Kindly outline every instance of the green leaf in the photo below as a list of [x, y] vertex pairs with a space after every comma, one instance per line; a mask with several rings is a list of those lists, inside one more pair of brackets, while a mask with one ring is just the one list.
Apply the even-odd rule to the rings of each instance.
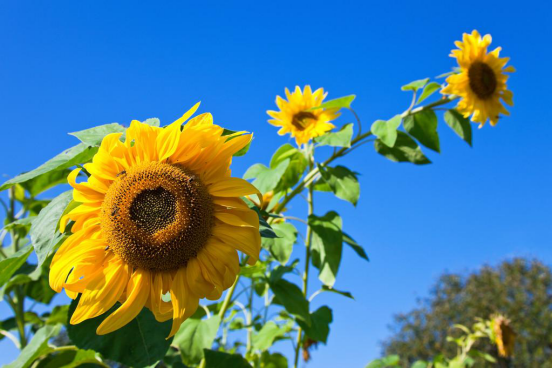
[[418, 360], [410, 367], [413, 368], [428, 368], [428, 364], [427, 362], [422, 360]]
[[270, 348], [275, 340], [276, 339], [285, 335], [289, 330], [285, 326], [281, 327], [274, 322], [270, 321], [264, 325], [258, 333], [253, 336], [253, 348], [257, 350], [264, 351]]
[[269, 353], [268, 351], [264, 351], [261, 355], [261, 363], [260, 368], [288, 368], [288, 362], [286, 358], [282, 354], [278, 353]]
[[37, 331], [29, 343], [20, 353], [17, 359], [13, 362], [3, 367], [6, 368], [25, 368], [30, 367], [33, 362], [40, 356], [45, 354], [53, 350], [48, 345], [49, 339], [57, 335], [61, 329], [61, 325], [46, 325]]
[[347, 244], [362, 258], [368, 261], [369, 261], [369, 259], [365, 251], [362, 246], [358, 244], [355, 240], [345, 233], [343, 233], [343, 241]]
[[264, 248], [268, 249], [278, 262], [284, 265], [288, 262], [293, 249], [293, 247], [297, 239], [298, 232], [294, 225], [284, 222], [280, 223], [276, 223], [272, 225], [272, 229], [278, 237], [271, 239], [262, 239], [262, 243]]
[[125, 133], [125, 128], [121, 125], [117, 123], [107, 124], [98, 126], [88, 129], [76, 132], [70, 133], [69, 134], [74, 136], [80, 140], [81, 142], [90, 146], [100, 146], [103, 139], [106, 135], [114, 133]]
[[[86, 320], [76, 325], [67, 324], [67, 331], [70, 339], [76, 346], [82, 349], [91, 349], [100, 353], [106, 358], [134, 367], [144, 367], [155, 363], [164, 357], [173, 339], [166, 339], [171, 329], [171, 320], [161, 323], [156, 321], [153, 315], [147, 308], [143, 308], [139, 315], [125, 326], [107, 335], [97, 335], [96, 330], [106, 317], [117, 309], [121, 305], [117, 303], [107, 312], [97, 317]], [[69, 320], [76, 309], [80, 296], [71, 302], [69, 313]]]
[[30, 233], [31, 240], [38, 259], [38, 266], [40, 266], [63, 237], [58, 228], [58, 222], [65, 209], [72, 200], [72, 191], [70, 190], [61, 194], [50, 202], [39, 214], [33, 221]]
[[203, 349], [209, 349], [212, 345], [217, 333], [220, 322], [220, 318], [217, 316], [213, 316], [210, 318], [205, 320], [189, 318], [183, 323], [175, 336], [173, 344], [179, 346], [184, 363], [188, 365], [198, 363], [204, 356]]
[[314, 141], [320, 146], [345, 147], [351, 147], [351, 141], [353, 134], [353, 123], [350, 123], [343, 126], [339, 131], [335, 132], [328, 132], [320, 136], [315, 138]]
[[306, 111], [311, 111], [324, 108], [325, 109], [332, 109], [339, 108], [337, 109], [346, 108], [350, 108], [353, 101], [356, 97], [355, 95], [348, 95], [350, 96], [346, 96], [327, 101], [323, 103], [319, 106], [311, 108]]
[[339, 198], [347, 201], [351, 203], [355, 206], [359, 198], [360, 192], [360, 186], [355, 174], [347, 168], [343, 166], [329, 167], [324, 167], [318, 164], [319, 170], [323, 179], [329, 186], [334, 194]]
[[373, 123], [371, 127], [371, 132], [385, 144], [389, 147], [393, 147], [397, 138], [397, 129], [401, 122], [401, 115], [397, 115], [387, 121], [378, 120]]
[[7, 258], [0, 261], [0, 286], [2, 286], [8, 282], [11, 278], [14, 273], [23, 266], [28, 258], [32, 251], [32, 246], [28, 246], [21, 249]]
[[291, 266], [278, 266], [271, 271], [270, 274], [269, 282], [271, 283], [275, 283], [279, 280], [287, 273], [289, 273], [294, 272], [295, 268], [295, 267], [299, 261], [298, 259], [297, 259], [293, 261]]
[[71, 368], [80, 366], [83, 367], [89, 366], [90, 367], [99, 367], [101, 362], [102, 362], [99, 354], [92, 350], [84, 350], [78, 349], [76, 350], [68, 350], [60, 353], [52, 354], [41, 360], [37, 368]]
[[399, 356], [395, 355], [391, 355], [380, 359], [375, 360], [370, 363], [365, 367], [368, 368], [378, 368], [395, 367], [399, 366], [399, 360], [400, 362]]
[[332, 310], [326, 306], [322, 306], [310, 315], [311, 321], [311, 326], [305, 325], [302, 321], [298, 321], [299, 326], [300, 325], [307, 335], [307, 336], [313, 340], [322, 342], [326, 345], [328, 336], [330, 329], [329, 325], [333, 321]]
[[398, 136], [395, 144], [393, 148], [387, 146], [378, 139], [374, 143], [376, 151], [390, 160], [396, 162], [410, 162], [419, 165], [428, 164], [432, 162], [423, 154], [418, 145], [410, 136], [405, 133], [398, 131]]
[[58, 185], [67, 183], [67, 178], [70, 172], [67, 168], [63, 170], [59, 170], [48, 172], [35, 178], [20, 184], [29, 192], [32, 197], [35, 197], [39, 194], [53, 187]]
[[417, 139], [423, 145], [437, 152], [440, 152], [440, 148], [439, 137], [437, 131], [437, 127], [438, 123], [436, 115], [434, 111], [430, 109], [426, 109], [414, 114], [406, 117], [403, 122], [404, 127], [409, 134]]
[[277, 192], [286, 191], [297, 183], [301, 178], [308, 164], [308, 162], [303, 153], [296, 148], [289, 144], [285, 144], [279, 148], [272, 156], [270, 163], [270, 168], [275, 169], [284, 161], [289, 160], [289, 164], [277, 185], [275, 186], [274, 191]]
[[204, 351], [206, 364], [206, 368], [252, 368], [248, 361], [238, 354], [229, 354], [224, 352], [216, 351], [205, 349]]
[[444, 113], [444, 119], [449, 127], [460, 137], [472, 147], [472, 129], [471, 124], [469, 118], [466, 118], [455, 109], [451, 109]]
[[412, 91], [416, 92], [427, 84], [429, 80], [429, 78], [424, 78], [426, 79], [416, 80], [414, 81], [401, 87], [401, 90], [404, 91]]
[[308, 223], [313, 232], [312, 239], [312, 263], [319, 271], [319, 278], [325, 285], [332, 286], [335, 282], [341, 260], [343, 243], [342, 228], [342, 220], [336, 212], [332, 211], [321, 217], [314, 215], [310, 215], [308, 219]]
[[61, 305], [54, 307], [50, 313], [42, 316], [44, 317], [42, 318], [47, 317], [45, 323], [49, 325], [62, 324], [66, 324], [68, 319], [68, 317], [69, 305]]
[[278, 184], [281, 178], [285, 172], [287, 168], [290, 161], [286, 160], [278, 164], [274, 169], [268, 168], [262, 164], [256, 164], [250, 167], [246, 172], [243, 177], [245, 179], [249, 179], [256, 178], [252, 183], [261, 193], [266, 193], [274, 189]]
[[259, 222], [259, 230], [261, 237], [266, 238], [276, 238], [277, 236], [270, 225], [267, 222], [263, 216], [267, 214], [263, 211], [264, 213], [250, 200], [246, 198], [242, 198], [247, 205], [258, 214]]
[[431, 82], [425, 86], [423, 91], [419, 97], [416, 104], [420, 104], [422, 102], [435, 92], [441, 88], [440, 84], [435, 82]]
[[270, 287], [276, 298], [275, 303], [279, 304], [284, 306], [287, 312], [309, 325], [311, 324], [309, 310], [309, 303], [298, 286], [282, 278], [270, 283]]
[[336, 293], [349, 298], [355, 300], [353, 296], [350, 292], [345, 291], [341, 291], [333, 288], [326, 285], [322, 285], [322, 290], [325, 291]]
[[35, 169], [17, 176], [7, 181], [0, 187], [0, 191], [4, 190], [9, 188], [17, 183], [22, 183], [38, 177], [41, 175], [57, 170], [63, 170], [69, 168], [78, 164], [90, 161], [99, 148], [95, 147], [90, 147], [82, 143], [81, 143], [69, 149], [64, 151], [42, 165]]
[[143, 123], [151, 126], [158, 127], [160, 126], [160, 122], [159, 118], [149, 118], [142, 122]]

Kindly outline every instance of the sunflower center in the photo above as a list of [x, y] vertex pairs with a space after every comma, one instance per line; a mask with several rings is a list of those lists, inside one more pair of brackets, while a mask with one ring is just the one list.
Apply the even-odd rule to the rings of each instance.
[[193, 173], [181, 166], [154, 162], [153, 163], [138, 165], [120, 174], [107, 191], [101, 213], [101, 228], [111, 250], [131, 266], [158, 271], [174, 270], [187, 264], [188, 260], [196, 256], [205, 245], [210, 236], [213, 222], [213, 204], [207, 189]]
[[472, 91], [481, 99], [487, 99], [491, 97], [494, 93], [496, 89], [497, 85], [497, 79], [494, 71], [490, 66], [483, 62], [474, 62], [470, 67], [468, 72], [469, 80], [469, 84]]
[[292, 124], [298, 129], [302, 131], [306, 129], [306, 127], [310, 125], [313, 121], [317, 119], [315, 115], [313, 113], [309, 112], [302, 111], [302, 112], [297, 113], [293, 116], [292, 120]]

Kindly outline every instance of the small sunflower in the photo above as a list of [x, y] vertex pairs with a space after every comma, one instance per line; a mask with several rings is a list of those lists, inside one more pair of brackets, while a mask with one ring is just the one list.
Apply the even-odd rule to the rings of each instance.
[[511, 106], [513, 105], [513, 92], [508, 90], [506, 83], [509, 76], [503, 73], [516, 71], [512, 66], [505, 67], [510, 58], [499, 58], [500, 47], [488, 53], [487, 49], [492, 40], [490, 35], [481, 36], [475, 29], [471, 35], [464, 33], [462, 42], [456, 40], [455, 45], [460, 49], [453, 50], [451, 56], [456, 58], [461, 70], [459, 74], [450, 75], [446, 80], [447, 86], [440, 92], [447, 94], [460, 96], [461, 100], [457, 106], [458, 111], [466, 117], [472, 116], [471, 120], [479, 123], [481, 128], [489, 118], [492, 127], [496, 125], [500, 114], [510, 115], [500, 100]]
[[288, 101], [278, 96], [276, 98], [276, 103], [281, 111], [266, 111], [273, 119], [269, 120], [270, 124], [281, 127], [277, 134], [282, 135], [289, 133], [295, 138], [298, 145], [306, 143], [312, 139], [321, 135], [335, 127], [329, 122], [339, 117], [338, 109], [320, 109], [309, 111], [310, 109], [321, 105], [326, 95], [321, 87], [312, 93], [311, 87], [308, 85], [304, 87], [303, 93], [299, 86], [296, 86], [295, 90], [292, 94], [286, 87], [285, 91]]
[[511, 326], [511, 321], [503, 316], [499, 315], [492, 319], [492, 324], [495, 340], [498, 350], [499, 355], [502, 357], [509, 357], [513, 356], [516, 334]]
[[[122, 303], [97, 329], [97, 334], [106, 334], [120, 328], [135, 318], [144, 306], [150, 309], [159, 322], [174, 319], [169, 337], [174, 335], [183, 321], [194, 313], [201, 298], [216, 299], [233, 284], [239, 271], [238, 250], [249, 256], [248, 263], [253, 264], [258, 260], [260, 248], [259, 221], [256, 213], [248, 207], [240, 197], [260, 193], [244, 179], [230, 177], [230, 165], [233, 154], [249, 143], [253, 135], [242, 132], [222, 137], [223, 128], [213, 124], [211, 113], [202, 114], [183, 124], [198, 108], [198, 103], [182, 117], [164, 129], [133, 121], [125, 133], [125, 142], [120, 141], [121, 133], [106, 135], [92, 161], [84, 166], [89, 175], [87, 182], [76, 183], [80, 169], [74, 170], [67, 179], [73, 188], [73, 199], [81, 204], [60, 220], [61, 232], [72, 220], [71, 235], [62, 245], [55, 255], [51, 265], [50, 285], [57, 293], [64, 289], [73, 300], [80, 292], [81, 298], [69, 323], [76, 324], [105, 313], [117, 302]], [[163, 301], [162, 295], [170, 294], [170, 301]]]

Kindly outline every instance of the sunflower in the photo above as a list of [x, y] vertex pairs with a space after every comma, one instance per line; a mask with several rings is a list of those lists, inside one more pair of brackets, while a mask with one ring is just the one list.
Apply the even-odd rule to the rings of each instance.
[[292, 94], [286, 87], [285, 91], [288, 101], [278, 96], [276, 98], [276, 103], [281, 111], [266, 111], [273, 119], [269, 120], [270, 124], [281, 127], [277, 134], [282, 135], [289, 133], [295, 138], [298, 146], [307, 142], [313, 138], [320, 136], [335, 127], [329, 122], [339, 117], [338, 109], [319, 109], [310, 111], [311, 108], [320, 106], [326, 95], [321, 87], [312, 93], [311, 87], [308, 85], [304, 87], [303, 93], [299, 86], [296, 86], [295, 90]]
[[512, 100], [513, 92], [508, 90], [506, 84], [508, 77], [504, 72], [512, 72], [516, 70], [511, 66], [505, 67], [510, 58], [499, 58], [500, 47], [488, 53], [487, 49], [492, 40], [490, 35], [481, 36], [475, 29], [471, 35], [464, 33], [462, 42], [456, 40], [455, 45], [460, 49], [453, 50], [451, 56], [457, 59], [460, 69], [460, 73], [449, 76], [446, 80], [447, 86], [440, 92], [447, 94], [460, 96], [461, 99], [457, 106], [458, 111], [466, 117], [472, 116], [471, 120], [480, 123], [480, 129], [489, 119], [492, 126], [497, 125], [499, 114], [510, 115], [500, 100], [502, 100], [510, 106], [514, 105]]
[[152, 311], [156, 319], [161, 322], [173, 319], [170, 336], [174, 335], [183, 321], [194, 313], [201, 298], [216, 299], [233, 284], [239, 271], [239, 261], [237, 250], [247, 254], [249, 265], [258, 261], [260, 249], [259, 220], [257, 214], [247, 206], [240, 197], [260, 193], [246, 180], [231, 177], [229, 168], [233, 154], [248, 144], [253, 136], [244, 132], [223, 136], [223, 128], [213, 124], [211, 113], [202, 114], [183, 124], [198, 108], [199, 103], [168, 127], [160, 128], [133, 120], [125, 135], [125, 142], [120, 141], [121, 132], [105, 136], [92, 162], [83, 166], [89, 176], [85, 182], [76, 183], [81, 168], [71, 172], [67, 180], [73, 188], [73, 199], [81, 204], [59, 220], [62, 232], [72, 220], [71, 234], [53, 257], [50, 273], [50, 286], [58, 293], [64, 288], [70, 298], [81, 297], [69, 323], [76, 324], [105, 313], [118, 301], [122, 304], [100, 324], [97, 334], [107, 334], [129, 323], [145, 307]]
[[492, 319], [492, 324], [495, 340], [498, 350], [499, 355], [502, 357], [509, 357], [513, 356], [516, 334], [511, 326], [511, 321], [503, 316], [499, 315]]

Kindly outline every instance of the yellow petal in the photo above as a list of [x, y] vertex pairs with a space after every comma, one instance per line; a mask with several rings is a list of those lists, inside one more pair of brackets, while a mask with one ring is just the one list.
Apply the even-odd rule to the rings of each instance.
[[149, 296], [151, 280], [151, 275], [149, 271], [142, 269], [136, 269], [130, 279], [127, 286], [127, 299], [120, 307], [103, 321], [97, 329], [97, 335], [103, 335], [112, 332], [122, 327], [134, 319], [140, 312]]

